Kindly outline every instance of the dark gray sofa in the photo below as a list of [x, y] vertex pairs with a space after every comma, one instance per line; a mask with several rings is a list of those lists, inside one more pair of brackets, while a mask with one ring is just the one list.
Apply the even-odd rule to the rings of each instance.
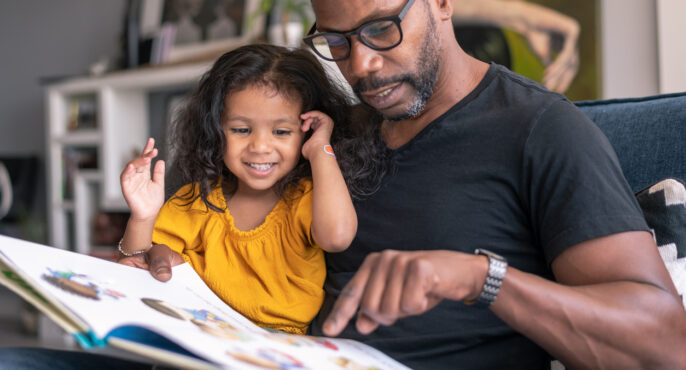
[[616, 151], [624, 174], [629, 184], [637, 195], [637, 199], [648, 224], [652, 230], [659, 252], [686, 307], [686, 92], [682, 93], [651, 96], [643, 98], [589, 101], [576, 103], [601, 129], [606, 135]]
[[674, 177], [686, 180], [686, 93], [659, 95], [642, 98], [584, 101], [575, 104], [598, 125], [608, 138], [617, 153], [624, 174], [632, 189], [636, 192], [665, 178]]

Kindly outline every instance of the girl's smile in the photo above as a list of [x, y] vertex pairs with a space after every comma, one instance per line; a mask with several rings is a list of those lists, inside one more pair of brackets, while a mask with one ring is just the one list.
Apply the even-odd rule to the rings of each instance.
[[251, 172], [253, 172], [255, 176], [259, 177], [260, 176], [266, 176], [270, 174], [277, 164], [278, 163], [251, 163], [245, 162], [247, 163], [243, 163], [249, 167]]

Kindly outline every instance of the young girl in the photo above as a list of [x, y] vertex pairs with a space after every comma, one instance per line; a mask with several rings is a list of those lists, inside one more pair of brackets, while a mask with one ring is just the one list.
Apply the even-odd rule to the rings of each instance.
[[335, 121], [344, 126], [349, 119], [346, 96], [331, 83], [321, 65], [309, 52], [268, 45], [250, 45], [232, 51], [219, 58], [209, 72], [204, 75], [177, 123], [177, 129], [172, 138], [175, 155], [175, 165], [184, 186], [164, 204], [164, 161], [157, 161], [150, 177], [151, 160], [159, 154], [150, 138], [140, 157], [130, 162], [121, 175], [121, 187], [132, 213], [119, 248], [123, 255], [129, 257], [143, 253], [156, 244], [166, 245], [189, 262], [213, 291], [227, 303], [260, 326], [295, 333], [304, 333], [323, 301], [323, 284], [326, 272], [322, 250], [329, 252], [343, 251], [350, 244], [356, 233], [357, 219], [347, 187], [330, 143]]

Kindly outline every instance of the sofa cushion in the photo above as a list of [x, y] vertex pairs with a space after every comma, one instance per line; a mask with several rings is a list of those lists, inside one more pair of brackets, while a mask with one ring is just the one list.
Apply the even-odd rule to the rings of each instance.
[[686, 127], [686, 93], [657, 95], [643, 98], [587, 101], [574, 103], [598, 125], [608, 138], [616, 152], [625, 177], [635, 192], [668, 177], [686, 178]]
[[636, 197], [641, 207], [647, 222], [652, 231], [657, 244], [659, 252], [681, 297], [686, 308], [686, 187], [683, 181], [671, 178], [661, 181], [637, 193]]

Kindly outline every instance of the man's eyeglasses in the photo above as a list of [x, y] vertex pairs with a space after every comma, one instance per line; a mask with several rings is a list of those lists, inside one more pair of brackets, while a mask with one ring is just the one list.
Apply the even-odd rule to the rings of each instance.
[[363, 24], [354, 30], [345, 32], [325, 32], [313, 34], [316, 29], [316, 22], [303, 40], [319, 57], [329, 61], [339, 61], [345, 59], [350, 55], [351, 45], [350, 36], [357, 35], [363, 44], [372, 49], [381, 51], [391, 49], [400, 44], [403, 38], [402, 30], [400, 24], [403, 19], [415, 0], [409, 0], [398, 15], [385, 17], [370, 21]]

